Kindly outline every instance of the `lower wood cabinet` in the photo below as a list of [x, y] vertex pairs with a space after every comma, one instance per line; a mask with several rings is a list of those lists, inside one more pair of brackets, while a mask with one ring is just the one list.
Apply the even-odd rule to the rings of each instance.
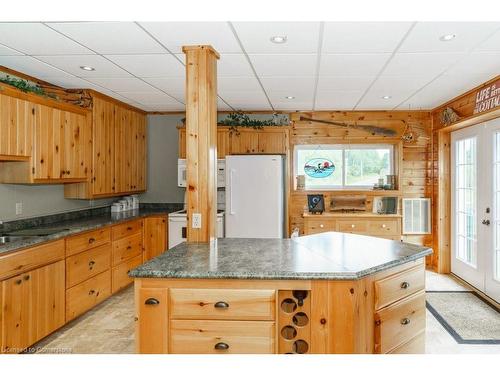
[[21, 274], [1, 282], [2, 297], [2, 308], [1, 319], [3, 331], [1, 348], [3, 353], [14, 353], [21, 352], [30, 345], [38, 341], [65, 324], [65, 295], [64, 278], [65, 262], [62, 260]]
[[147, 261], [159, 255], [167, 250], [167, 220], [166, 216], [152, 216], [144, 219], [144, 261]]
[[142, 254], [123, 262], [117, 266], [113, 267], [112, 272], [112, 294], [120, 290], [129, 285], [132, 281], [128, 275], [128, 272], [132, 269], [137, 267], [143, 263], [143, 258]]
[[69, 321], [75, 318], [106, 299], [111, 295], [111, 271], [108, 270], [71, 288], [66, 291], [66, 320]]
[[275, 322], [236, 321], [192, 320], [171, 320], [170, 324], [171, 346], [171, 354], [270, 354], [275, 353]]

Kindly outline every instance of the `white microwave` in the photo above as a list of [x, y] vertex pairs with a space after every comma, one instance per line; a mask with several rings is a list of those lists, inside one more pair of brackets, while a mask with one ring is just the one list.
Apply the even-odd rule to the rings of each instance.
[[[187, 168], [186, 159], [178, 159], [178, 187], [187, 187], [186, 179], [187, 181]], [[225, 159], [218, 159], [217, 164], [217, 188], [225, 188]]]

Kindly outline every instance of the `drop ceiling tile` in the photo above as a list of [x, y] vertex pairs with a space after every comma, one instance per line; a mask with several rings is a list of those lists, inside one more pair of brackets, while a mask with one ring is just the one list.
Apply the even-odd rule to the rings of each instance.
[[137, 54], [166, 53], [165, 49], [152, 38], [134, 22], [67, 22], [63, 23], [48, 23], [48, 25], [76, 41], [101, 54]]
[[272, 109], [268, 102], [264, 100], [251, 100], [237, 101], [233, 101], [229, 98], [228, 97], [228, 102], [231, 106], [237, 110], [272, 110]]
[[331, 90], [327, 91], [318, 91], [317, 93], [315, 105], [315, 110], [351, 110], [355, 105], [363, 93], [363, 91], [351, 90]]
[[500, 30], [499, 30], [490, 37], [485, 41], [477, 46], [477, 48], [473, 51], [476, 52], [482, 51], [484, 52], [488, 51], [492, 52], [496, 51], [496, 52], [500, 51]]
[[15, 50], [1, 44], [0, 45], [0, 56], [8, 56], [21, 55], [23, 54]]
[[391, 55], [389, 54], [323, 54], [321, 60], [320, 71], [320, 75], [343, 76], [374, 76], [378, 74]]
[[185, 77], [179, 78], [165, 78], [144, 78], [144, 80], [152, 85], [157, 88], [179, 99], [184, 100], [185, 86]]
[[[69, 56], [38, 56], [37, 58], [60, 69], [79, 77], [90, 78], [100, 78], [123, 77], [132, 77], [129, 73], [107, 60], [103, 57], [98, 55], [71, 55]], [[80, 66], [89, 66], [95, 68], [95, 71], [86, 71], [81, 69]]]
[[409, 29], [412, 23], [408, 22], [326, 22], [324, 30], [322, 53], [392, 53]]
[[185, 110], [185, 106], [183, 104], [179, 103], [174, 103], [172, 104], [166, 104], [146, 105], [145, 104], [144, 109], [150, 112], [154, 112], [156, 111], [160, 112], [167, 111], [183, 111]]
[[227, 22], [140, 22], [141, 25], [164, 45], [173, 53], [182, 53], [182, 46], [187, 45], [201, 45], [206, 44], [211, 45], [220, 53], [242, 53], [242, 52]]
[[464, 54], [458, 53], [396, 53], [382, 74], [386, 76], [416, 76], [433, 78], [437, 75], [443, 72], [464, 56]]
[[392, 96], [403, 95], [409, 95], [414, 92], [421, 88], [427, 84], [432, 80], [427, 77], [423, 77], [399, 76], [380, 76], [370, 89], [369, 93], [380, 97], [386, 95]]
[[107, 89], [118, 92], [131, 92], [135, 91], [140, 92], [157, 92], [158, 90], [147, 83], [142, 81], [137, 78], [86, 78], [91, 82], [106, 88]]
[[132, 100], [145, 105], [169, 104], [173, 104], [178, 103], [175, 99], [160, 91], [153, 92], [147, 91], [149, 92], [118, 92], [118, 94]]
[[392, 109], [410, 96], [413, 92], [409, 91], [395, 93], [388, 99], [383, 99], [379, 92], [368, 92], [356, 107], [356, 110], [390, 110]]
[[443, 86], [443, 82], [435, 81], [427, 86], [422, 90], [414, 95], [410, 98], [399, 105], [396, 109], [403, 110], [409, 108], [413, 110], [426, 109], [432, 109], [459, 95], [455, 88], [445, 83]]
[[221, 54], [220, 58], [217, 63], [217, 74], [219, 77], [224, 76], [252, 76], [253, 72], [244, 54]]
[[[320, 22], [238, 22], [233, 24], [246, 52], [250, 54], [300, 54], [317, 53], [318, 45]], [[274, 36], [287, 36], [287, 43], [279, 44], [271, 42], [270, 38]]]
[[285, 96], [291, 95], [295, 96], [294, 92], [296, 93], [302, 91], [313, 93], [314, 89], [316, 77], [314, 76], [305, 76], [303, 77], [299, 76], [295, 77], [291, 76], [278, 76], [276, 77], [261, 77], [260, 79], [266, 91], [288, 91], [291, 93]]
[[311, 76], [315, 75], [317, 56], [316, 54], [303, 54], [273, 55], [253, 54], [249, 56], [251, 61], [259, 77], [270, 76]]
[[471, 75], [481, 73], [492, 78], [500, 73], [500, 51], [498, 52], [475, 52], [466, 56], [450, 68], [446, 73], [458, 75]]
[[185, 66], [170, 54], [149, 54], [145, 55], [106, 55], [105, 57], [111, 60], [121, 67], [137, 77], [183, 77], [185, 74]]
[[[273, 104], [276, 102], [291, 103], [295, 102], [299, 103], [310, 102], [311, 106], [313, 100], [314, 90], [300, 90], [300, 88], [297, 88], [293, 90], [282, 90], [266, 91], [268, 96]], [[286, 96], [293, 96], [293, 99], [287, 99]]]
[[313, 106], [312, 100], [308, 101], [299, 101], [291, 102], [293, 101], [288, 102], [280, 101], [272, 101], [273, 106], [277, 110], [289, 110], [293, 111], [297, 110], [310, 111], [312, 110]]
[[[418, 22], [401, 46], [399, 52], [467, 52], [484, 40], [500, 26], [500, 23], [490, 22]], [[440, 41], [441, 36], [455, 33], [456, 37], [450, 41], [446, 42]]]
[[257, 90], [255, 91], [229, 91], [225, 93], [218, 92], [218, 96], [219, 95], [225, 99], [228, 103], [232, 105], [233, 101], [236, 102], [241, 102], [246, 100], [253, 101], [266, 101], [265, 93], [261, 90]]
[[221, 98], [218, 98], [218, 111], [232, 111], [232, 108], [227, 105]]
[[100, 91], [102, 88], [87, 81], [78, 77], [68, 75], [63, 77], [44, 77], [43, 80], [58, 86], [65, 88], [90, 88], [95, 90]]
[[257, 91], [262, 90], [255, 76], [222, 76], [217, 78], [217, 87], [219, 92], [222, 93], [230, 91]]
[[324, 91], [333, 90], [358, 90], [362, 91], [366, 90], [369, 85], [373, 82], [376, 77], [375, 75], [369, 76], [328, 76], [320, 75], [318, 83], [318, 90]]
[[82, 54], [92, 54], [93, 52], [64, 36], [41, 23], [0, 23], [0, 43], [29, 55], [59, 55]]
[[50, 65], [40, 61], [32, 57], [23, 55], [21, 56], [0, 56], [0, 64], [7, 67], [32, 76], [37, 78], [50, 77], [56, 77], [71, 76], [65, 72]]

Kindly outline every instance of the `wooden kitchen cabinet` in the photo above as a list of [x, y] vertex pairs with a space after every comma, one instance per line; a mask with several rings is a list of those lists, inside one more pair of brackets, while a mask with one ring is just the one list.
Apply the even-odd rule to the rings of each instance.
[[152, 216], [144, 219], [144, 261], [147, 261], [157, 256], [166, 251], [167, 247], [167, 218], [164, 216]]
[[63, 259], [55, 263], [26, 272], [3, 281], [1, 287], [3, 297], [2, 304], [2, 324], [3, 328], [2, 343], [2, 353], [15, 353], [23, 350], [65, 324], [65, 263]]
[[1, 94], [0, 104], [1, 108], [0, 119], [1, 132], [0, 137], [0, 153], [11, 154], [7, 156], [0, 156], [0, 160], [5, 160], [0, 165], [0, 182], [7, 183], [37, 184], [52, 183], [67, 183], [87, 181], [90, 176], [91, 138], [91, 126], [89, 112], [83, 109], [58, 103], [50, 103], [44, 98], [40, 104], [40, 99], [26, 100]]
[[242, 130], [238, 132], [240, 133], [232, 132], [230, 135], [230, 154], [252, 154], [259, 153], [259, 134], [254, 131], [248, 131]]
[[35, 114], [34, 110], [35, 104], [28, 101], [16, 98], [11, 96], [0, 94], [0, 160], [10, 161], [11, 160], [28, 160], [31, 154], [33, 125], [35, 120]]
[[92, 174], [91, 181], [81, 184], [65, 185], [65, 198], [88, 199], [131, 194], [146, 191], [146, 118], [145, 114], [98, 93], [93, 92], [93, 126]]
[[268, 154], [285, 154], [287, 150], [288, 146], [288, 139], [287, 132], [280, 129], [278, 131], [273, 131], [276, 129], [268, 129], [272, 131], [260, 132], [259, 135], [259, 153]]

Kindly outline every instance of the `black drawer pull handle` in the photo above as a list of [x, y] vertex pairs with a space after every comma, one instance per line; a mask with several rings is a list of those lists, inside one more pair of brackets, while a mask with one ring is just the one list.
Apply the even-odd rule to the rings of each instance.
[[30, 279], [30, 275], [25, 275], [24, 278], [25, 281], [28, 281]]
[[154, 298], [148, 298], [145, 302], [146, 305], [157, 305], [161, 303], [156, 299]]
[[216, 302], [214, 305], [215, 308], [224, 309], [225, 309], [229, 308], [229, 304], [227, 302], [219, 301], [220, 302]]
[[217, 350], [227, 350], [229, 349], [229, 345], [223, 342], [218, 342], [220, 343], [215, 344], [214, 348]]
[[402, 288], [400, 289], [405, 289], [409, 288], [410, 285], [409, 282], [405, 281], [403, 282], [402, 282], [400, 286]]
[[410, 319], [408, 318], [404, 318], [401, 320], [401, 324], [403, 325], [407, 325], [410, 324]]
[[90, 290], [89, 293], [89, 295], [91, 295], [95, 294], [95, 290]]
[[88, 241], [89, 244], [91, 244], [96, 241], [95, 238], [89, 238]]
[[89, 267], [92, 271], [94, 264], [95, 266], [95, 260], [94, 262], [93, 260], [89, 262]]
[[16, 285], [20, 285], [22, 282], [22, 280], [21, 279], [17, 279], [15, 282]]

